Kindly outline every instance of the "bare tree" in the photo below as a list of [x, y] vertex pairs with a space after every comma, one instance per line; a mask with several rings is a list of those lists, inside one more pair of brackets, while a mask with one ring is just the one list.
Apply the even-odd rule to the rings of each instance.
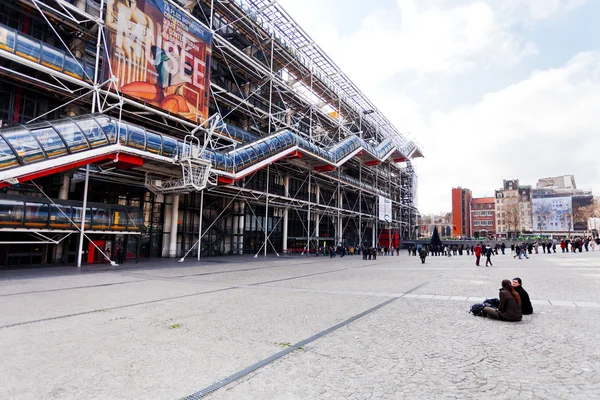
[[597, 197], [595, 197], [590, 204], [577, 207], [573, 207], [573, 223], [581, 226], [585, 226], [585, 230], [589, 229], [588, 222], [591, 218], [596, 218], [600, 216], [600, 199]]
[[552, 208], [551, 204], [544, 201], [540, 201], [535, 203], [533, 213], [534, 217], [535, 225], [537, 229], [538, 233], [540, 233], [550, 228], [549, 224], [551, 217], [552, 212]]
[[520, 213], [519, 206], [518, 202], [512, 203], [507, 201], [504, 208], [506, 215], [506, 220], [509, 227], [508, 232], [509, 237], [512, 230], [517, 233], [517, 237], [520, 230]]
[[571, 232], [573, 224], [573, 214], [569, 212], [566, 212], [561, 215], [561, 222], [567, 226], [567, 237], [570, 238], [571, 236]]

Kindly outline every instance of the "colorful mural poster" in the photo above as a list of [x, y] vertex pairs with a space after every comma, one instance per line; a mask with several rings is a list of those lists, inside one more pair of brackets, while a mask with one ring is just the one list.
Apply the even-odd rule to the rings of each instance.
[[210, 83], [209, 77], [212, 39], [211, 33], [185, 13], [167, 1], [159, 0], [108, 0], [106, 18], [108, 55], [103, 64], [104, 79], [113, 79], [117, 90], [140, 101], [154, 105], [164, 110], [197, 122], [207, 120]]

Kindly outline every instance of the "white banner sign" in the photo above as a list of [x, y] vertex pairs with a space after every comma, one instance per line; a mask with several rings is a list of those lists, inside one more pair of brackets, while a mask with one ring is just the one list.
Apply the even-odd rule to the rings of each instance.
[[392, 218], [392, 204], [391, 200], [386, 198], [382, 196], [379, 196], [379, 220], [389, 222], [391, 222]]

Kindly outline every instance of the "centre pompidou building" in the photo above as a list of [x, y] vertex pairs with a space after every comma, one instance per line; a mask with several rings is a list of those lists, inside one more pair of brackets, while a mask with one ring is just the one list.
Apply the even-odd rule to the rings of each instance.
[[162, 257], [193, 257], [242, 254], [293, 253], [310, 254], [332, 245], [373, 245], [399, 247], [402, 239], [414, 238], [416, 221], [416, 176], [410, 161], [422, 155], [417, 145], [407, 140], [306, 33], [279, 5], [270, 1], [70, 0], [1, 0], [0, 31], [0, 267], [42, 264], [75, 264]]

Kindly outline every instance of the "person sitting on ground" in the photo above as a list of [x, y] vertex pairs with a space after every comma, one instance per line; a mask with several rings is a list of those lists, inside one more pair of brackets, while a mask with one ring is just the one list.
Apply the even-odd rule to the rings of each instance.
[[531, 302], [528, 294], [522, 286], [522, 282], [521, 278], [517, 277], [512, 279], [512, 285], [515, 290], [519, 295], [521, 299], [521, 310], [523, 315], [529, 315], [533, 313], [532, 303]]
[[499, 291], [499, 297], [500, 301], [498, 309], [491, 307], [485, 307], [483, 311], [484, 315], [496, 319], [513, 322], [522, 321], [521, 300], [519, 295], [512, 286], [511, 281], [507, 280], [502, 280], [502, 286]]

